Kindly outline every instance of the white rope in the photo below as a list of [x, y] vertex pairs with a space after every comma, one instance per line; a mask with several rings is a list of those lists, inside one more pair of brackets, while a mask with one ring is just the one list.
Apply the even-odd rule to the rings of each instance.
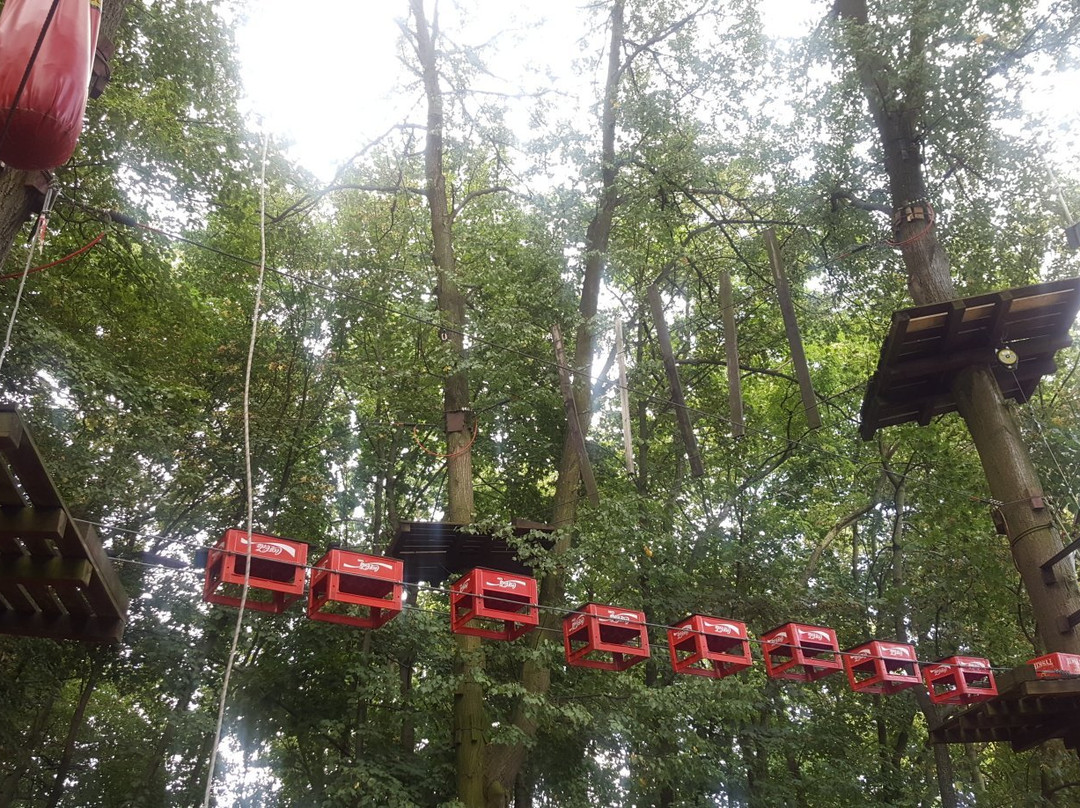
[[264, 133], [260, 170], [260, 258], [244, 384], [243, 401], [244, 452], [246, 483], [246, 522], [247, 538], [244, 581], [229, 654], [225, 670], [219, 701], [216, 725], [202, 808], [209, 808], [212, 792], [217, 759], [220, 745], [224, 714], [231, 675], [235, 662], [246, 603], [249, 591], [253, 525], [253, 488], [250, 431], [250, 385], [266, 265], [266, 164], [269, 136]]
[[54, 195], [53, 189], [49, 188], [46, 195], [41, 214], [39, 216], [36, 231], [32, 236], [24, 269], [21, 275], [16, 297], [11, 313], [7, 327], [3, 346], [0, 350], [0, 370], [11, 346], [11, 339], [24, 290], [27, 277], [39, 246], [44, 240], [48, 217]]

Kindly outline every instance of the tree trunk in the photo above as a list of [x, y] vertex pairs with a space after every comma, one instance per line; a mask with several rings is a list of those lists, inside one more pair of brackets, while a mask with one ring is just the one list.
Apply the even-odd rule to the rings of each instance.
[[[1064, 617], [1080, 609], [1080, 598], [1074, 565], [1070, 562], [1057, 565], [1054, 583], [1045, 583], [1039, 566], [1062, 549], [1063, 543], [1048, 510], [1036, 505], [1044, 492], [1012, 411], [1008, 407], [990, 370], [984, 366], [974, 366], [957, 375], [953, 390], [960, 414], [966, 422], [984, 468], [992, 497], [1001, 502], [1014, 561], [1028, 591], [1042, 643], [1047, 651], [1080, 653], [1080, 633], [1061, 624]], [[871, 51], [850, 37], [848, 41], [884, 152], [894, 210], [898, 212], [910, 204], [925, 201], [926, 189], [918, 125], [926, 90], [918, 85], [919, 65], [904, 65], [906, 79], [893, 71], [882, 55]], [[915, 304], [923, 305], [955, 298], [949, 260], [928, 220], [901, 221], [895, 233], [908, 274], [909, 288]], [[838, 0], [835, 7], [840, 17], [857, 29], [869, 25], [866, 0]], [[926, 60], [924, 36], [913, 30], [910, 58], [918, 63]]]
[[58, 763], [54, 781], [47, 803], [47, 808], [57, 808], [64, 792], [65, 783], [69, 774], [74, 756], [76, 741], [85, 721], [87, 707], [96, 687], [101, 665], [96, 655], [91, 655], [90, 667], [69, 725], [62, 753]]
[[[617, 202], [615, 184], [617, 176], [615, 145], [617, 99], [622, 72], [621, 51], [624, 35], [624, 0], [612, 2], [608, 66], [602, 108], [601, 133], [601, 188], [598, 206], [587, 228], [583, 279], [573, 363], [574, 396], [582, 436], [589, 432], [592, 385], [589, 373], [596, 344], [597, 332], [595, 323], [599, 294]], [[506, 808], [527, 751], [524, 743], [495, 746], [488, 750], [487, 783], [487, 808]], [[562, 451], [554, 498], [552, 524], [557, 528], [567, 528], [575, 523], [581, 483], [579, 459], [568, 429]], [[550, 671], [542, 664], [529, 659], [524, 663], [521, 680], [529, 694], [546, 694], [550, 686]], [[552, 572], [541, 581], [539, 599], [542, 605], [561, 605], [564, 600], [565, 581], [562, 572]], [[545, 608], [540, 614], [540, 627], [530, 635], [529, 642], [535, 646], [542, 638], [559, 637], [562, 616]], [[519, 701], [512, 721], [523, 737], [533, 738], [538, 727], [527, 707]], [[564, 530], [552, 548], [556, 557], [563, 556], [570, 548], [570, 535]]]
[[26, 186], [28, 173], [9, 168], [2, 168], [0, 172], [0, 266], [6, 260], [23, 226], [31, 216], [31, 191]]
[[[456, 263], [452, 234], [452, 218], [447, 199], [443, 140], [444, 112], [437, 58], [438, 14], [428, 23], [422, 0], [410, 0], [415, 26], [415, 41], [428, 105], [425, 156], [426, 192], [430, 213], [433, 248], [432, 256], [437, 278], [437, 301], [452, 366], [444, 379], [444, 409], [448, 418], [451, 413], [467, 414], [470, 407], [469, 379], [464, 366], [466, 355], [464, 343], [465, 300], [456, 283]], [[456, 751], [457, 798], [468, 808], [484, 808], [485, 744], [484, 692], [480, 677], [484, 666], [480, 638], [457, 636], [456, 687], [452, 738]], [[465, 416], [452, 432], [447, 425], [447, 455], [448, 497], [446, 522], [470, 525], [474, 516], [471, 452], [471, 419]]]
[[62, 682], [56, 680], [50, 690], [47, 700], [41, 704], [27, 733], [22, 739], [17, 751], [18, 759], [14, 768], [0, 780], [0, 808], [12, 808], [16, 803], [20, 783], [33, 764], [33, 755], [38, 749], [52, 719], [53, 710], [61, 690]]

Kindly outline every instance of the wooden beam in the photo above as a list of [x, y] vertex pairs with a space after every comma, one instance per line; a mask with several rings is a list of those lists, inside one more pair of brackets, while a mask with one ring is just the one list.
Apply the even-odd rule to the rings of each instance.
[[556, 358], [562, 396], [571, 439], [579, 457], [580, 474], [588, 496], [593, 505], [599, 505], [598, 491], [581, 427], [573, 392], [561, 331], [557, 325], [552, 325], [551, 330]]
[[693, 477], [700, 477], [704, 475], [704, 470], [683, 394], [668, 329], [664, 315], [663, 305], [658, 287], [654, 284], [648, 288], [648, 294], [664, 364], [671, 391], [671, 396], [680, 430]]
[[822, 424], [799, 330], [792, 297], [781, 259], [779, 246], [774, 229], [769, 227], [764, 234], [767, 250], [772, 268], [788, 341], [791, 349], [793, 363], [810, 429], [820, 428]]
[[16, 558], [0, 558], [0, 580], [16, 583], [46, 583], [51, 584], [60, 582], [83, 585], [89, 584], [93, 570], [91, 563], [85, 560], [67, 559], [58, 557], [44, 558], [24, 555]]
[[14, 474], [35, 506], [49, 508], [64, 506], [32, 440], [20, 415], [11, 405], [0, 405], [0, 450], [9, 460]]
[[22, 506], [26, 504], [24, 499], [18, 490], [15, 480], [10, 470], [5, 462], [0, 461], [0, 506]]
[[63, 539], [69, 523], [66, 513], [60, 508], [6, 507], [0, 509], [0, 535], [20, 540], [32, 555], [45, 558], [54, 557], [60, 554], [57, 549]]
[[635, 471], [634, 453], [631, 428], [625, 350], [622, 323], [620, 319], [616, 316], [615, 323], [616, 351], [618, 366], [620, 401], [622, 417], [624, 453], [627, 472], [632, 475]]
[[730, 273], [725, 270], [720, 273], [720, 289], [729, 393], [729, 406], [732, 434], [735, 438], [745, 435], [744, 413], [739, 366], [738, 344], [733, 294]]
[[124, 627], [124, 621], [118, 618], [98, 617], [81, 618], [68, 615], [48, 615], [36, 613], [0, 612], [0, 633], [22, 636], [80, 640], [89, 642], [114, 643], [120, 640]]

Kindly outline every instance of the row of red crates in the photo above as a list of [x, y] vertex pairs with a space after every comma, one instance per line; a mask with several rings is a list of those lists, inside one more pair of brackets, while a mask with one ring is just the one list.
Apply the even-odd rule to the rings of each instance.
[[[769, 677], [811, 683], [843, 669], [853, 691], [888, 695], [924, 683], [934, 704], [969, 704], [998, 695], [993, 672], [987, 659], [956, 655], [920, 668], [913, 645], [875, 640], [841, 653], [834, 629], [788, 622], [763, 634], [758, 638]], [[245, 576], [250, 584], [246, 608], [278, 614], [303, 597], [307, 570], [307, 544], [254, 533], [249, 546], [246, 530], [230, 530], [208, 553], [204, 590], [204, 601], [239, 607]], [[307, 603], [308, 618], [371, 629], [382, 626], [403, 609], [403, 561], [333, 548], [312, 566]], [[476, 567], [450, 586], [451, 628], [455, 633], [511, 641], [539, 626], [538, 588], [534, 578]], [[563, 617], [562, 629], [566, 661], [571, 665], [620, 672], [650, 657], [648, 626], [643, 611], [588, 602]], [[740, 621], [701, 615], [693, 615], [666, 629], [670, 659], [674, 672], [720, 678], [745, 670], [753, 664], [747, 626]], [[1029, 661], [1040, 679], [1080, 675], [1080, 655], [1049, 654]]]

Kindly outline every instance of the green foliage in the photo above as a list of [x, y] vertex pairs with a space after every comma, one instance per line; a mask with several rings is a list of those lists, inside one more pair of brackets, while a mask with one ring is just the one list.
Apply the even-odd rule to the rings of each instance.
[[[926, 714], [912, 693], [880, 698], [851, 693], [839, 675], [808, 686], [767, 680], [761, 666], [722, 681], [670, 674], [663, 626], [696, 612], [746, 620], [755, 636], [789, 619], [836, 627], [844, 648], [874, 637], [914, 641], [922, 659], [971, 652], [1006, 667], [1035, 653], [1028, 601], [990, 518], [982, 472], [958, 418], [885, 430], [869, 443], [857, 442], [854, 423], [892, 311], [908, 304], [900, 261], [881, 244], [888, 221], [847, 204], [841, 190], [873, 203], [887, 199], [880, 158], [831, 20], [800, 42], [770, 42], [753, 3], [711, 4], [685, 23], [686, 3], [627, 3], [626, 67], [619, 90], [617, 195], [594, 374], [613, 358], [613, 317], [626, 323], [636, 473], [626, 474], [615, 386], [597, 379], [588, 448], [602, 496], [559, 532], [571, 549], [555, 554], [537, 533], [516, 542], [538, 572], [566, 575], [566, 608], [590, 600], [646, 610], [654, 657], [621, 675], [565, 667], [558, 642], [483, 644], [488, 744], [525, 744], [529, 754], [519, 782], [536, 806], [933, 805], [938, 798]], [[4, 367], [4, 393], [22, 409], [74, 514], [98, 523], [133, 601], [124, 645], [108, 651], [13, 638], [0, 639], [0, 806], [44, 806], [58, 776], [65, 787], [60, 805], [193, 806], [200, 803], [235, 612], [202, 604], [198, 572], [155, 567], [165, 558], [182, 562], [245, 518], [243, 391], [259, 234], [258, 146], [241, 125], [229, 29], [212, 3], [135, 3], [122, 33], [113, 85], [91, 108], [79, 158], [60, 173], [72, 205], [60, 203], [47, 253], [66, 254], [99, 233], [98, 211], [114, 207], [174, 229], [217, 252], [120, 227], [80, 259], [31, 277]], [[419, 134], [402, 127], [344, 169], [330, 194], [271, 148], [267, 185], [268, 267], [249, 391], [255, 529], [309, 541], [314, 561], [332, 541], [378, 553], [401, 519], [438, 519], [445, 506], [443, 380], [452, 362], [439, 333]], [[530, 141], [515, 144], [498, 104], [474, 105], [465, 93], [449, 96], [447, 164], [478, 432], [472, 451], [478, 523], [550, 519], [565, 422], [548, 332], [553, 323], [574, 334], [585, 228], [595, 205], [599, 139], [548, 98], [538, 100]], [[452, 713], [457, 681], [444, 591], [421, 591], [399, 618], [372, 633], [286, 615], [246, 614], [229, 697], [218, 791], [221, 805], [453, 807]], [[865, 43], [899, 66], [918, 40], [927, 58], [900, 70], [891, 103], [922, 94], [922, 138], [942, 236], [965, 294], [1076, 273], [1076, 259], [1062, 253], [1038, 155], [1046, 135], [1009, 128], [1029, 81], [1024, 51], [1038, 48], [1071, 65], [1073, 18], [1058, 10], [1034, 28], [1034, 3], [952, 3], [872, 8]], [[1077, 762], [1054, 747], [1016, 755], [999, 746], [954, 751], [955, 780], [966, 805], [1066, 805]], [[1074, 526], [1080, 504], [1071, 471], [1080, 457], [1080, 408], [1073, 351], [1020, 414], [1061, 523]], [[760, 230], [771, 223], [779, 232], [825, 427], [808, 432]], [[658, 283], [707, 475], [690, 477], [645, 294]], [[719, 283], [721, 271], [733, 275], [747, 435], [732, 437]], [[485, 71], [476, 49], [454, 43], [445, 56], [453, 85], [465, 89]], [[521, 669], [534, 662], [551, 670], [551, 689], [541, 696], [522, 685]], [[91, 670], [98, 670], [84, 719], [72, 720]], [[71, 729], [77, 737], [69, 770], [59, 765]], [[514, 723], [523, 715], [537, 723], [535, 737]], [[1011, 81], [986, 80], [1002, 64]]]

